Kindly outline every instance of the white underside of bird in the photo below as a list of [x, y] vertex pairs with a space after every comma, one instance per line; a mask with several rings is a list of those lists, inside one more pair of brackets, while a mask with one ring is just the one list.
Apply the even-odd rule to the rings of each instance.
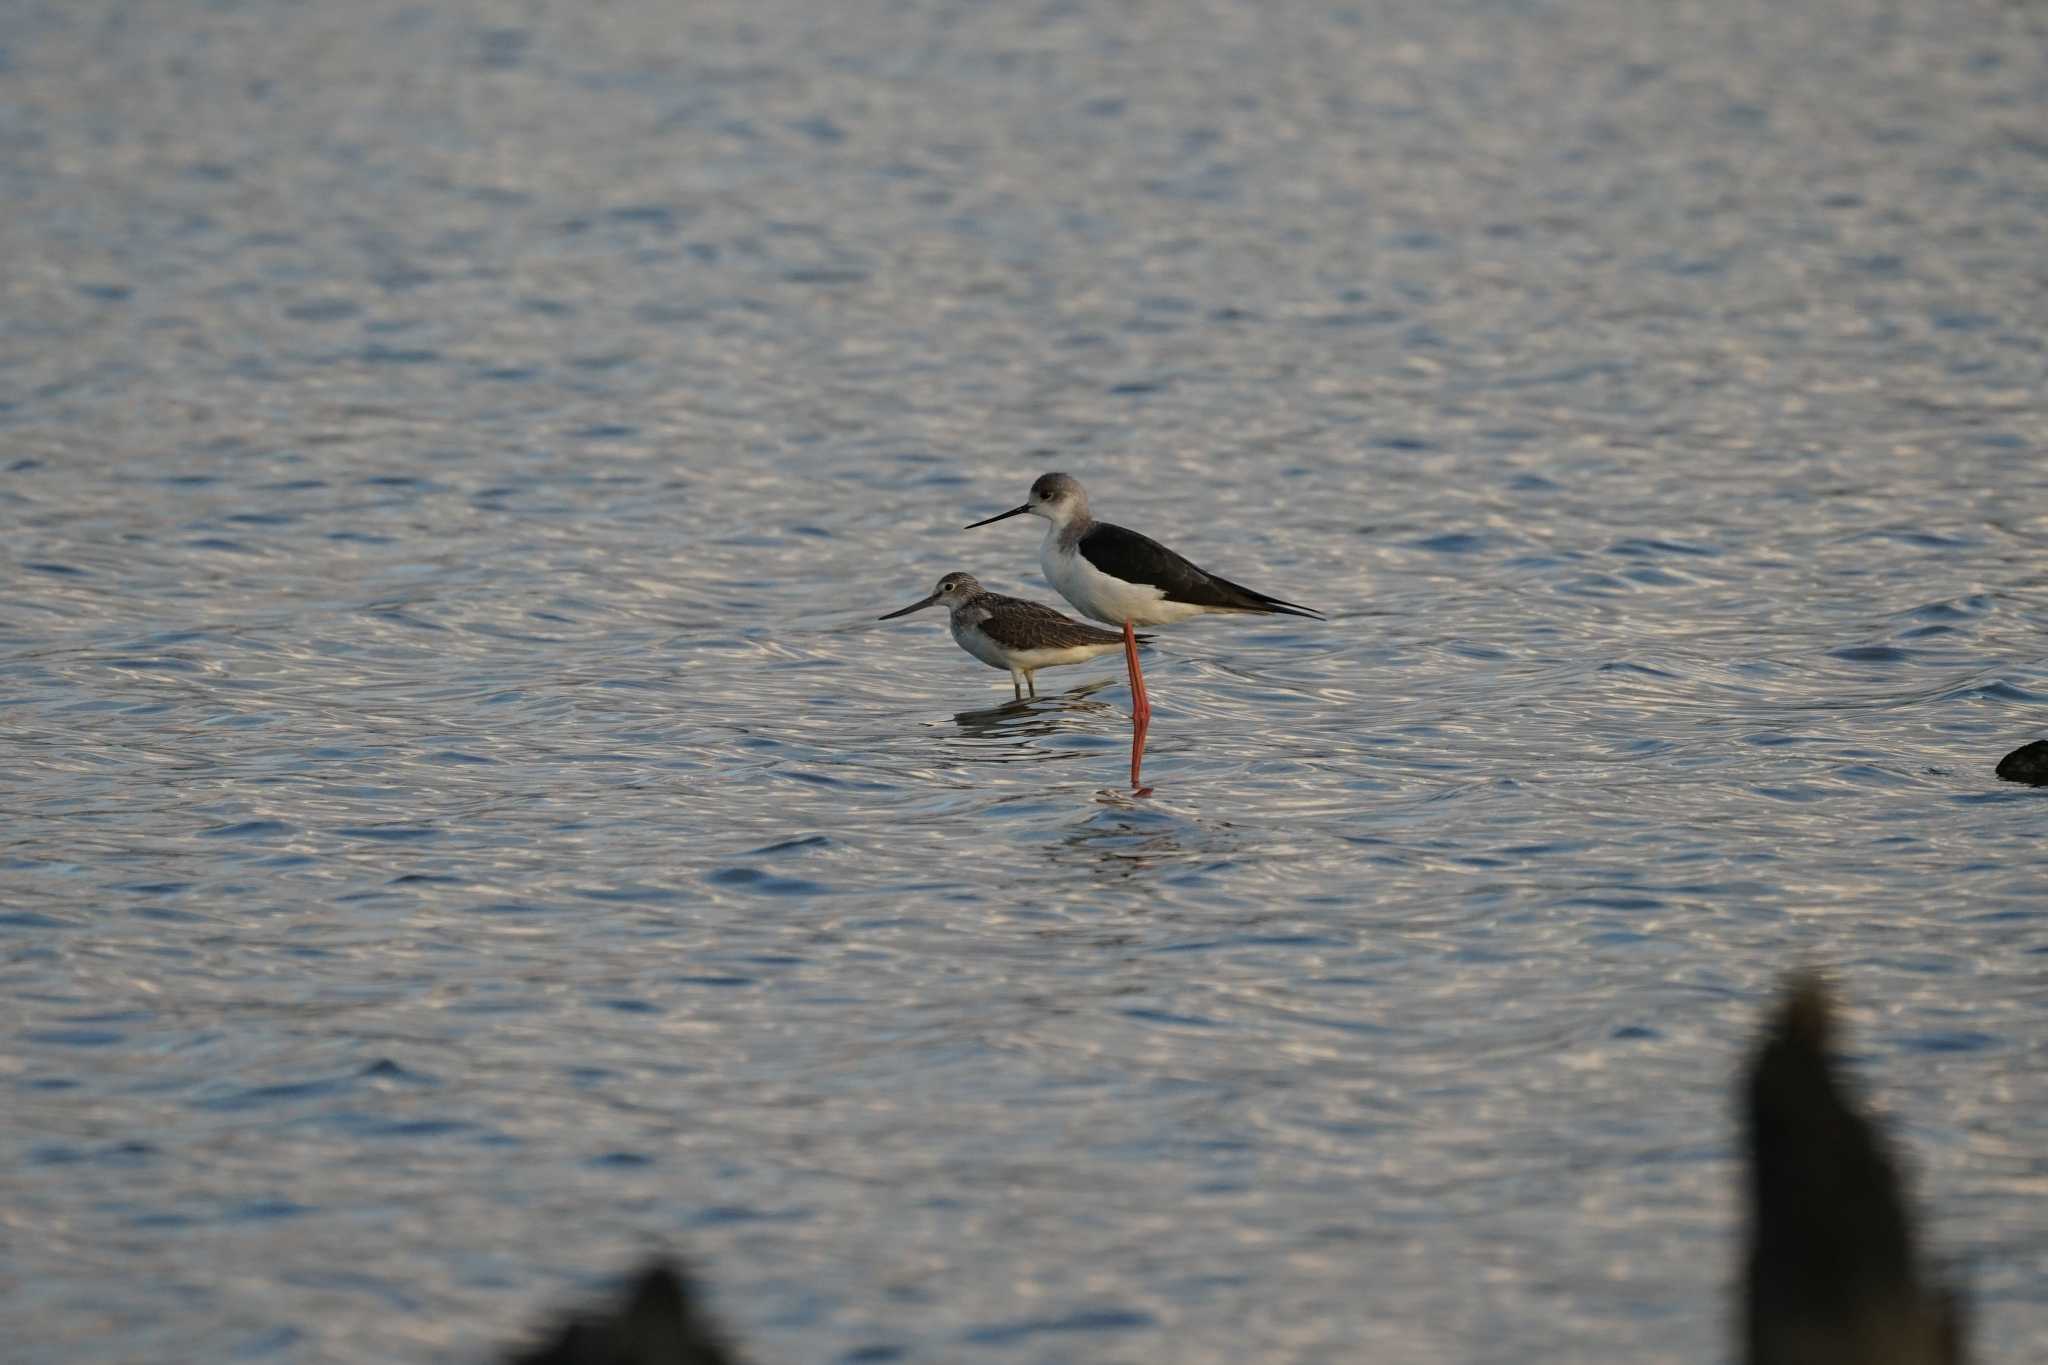
[[1122, 649], [1122, 642], [1015, 650], [1000, 645], [981, 630], [978, 621], [962, 620], [973, 612], [961, 612], [951, 621], [952, 636], [963, 650], [991, 667], [1027, 675], [1042, 668], [1081, 663]]
[[1168, 600], [1160, 587], [1126, 582], [1101, 572], [1091, 564], [1076, 546], [1062, 545], [1063, 527], [1056, 523], [1048, 531], [1040, 550], [1041, 569], [1049, 583], [1079, 611], [1096, 620], [1120, 627], [1126, 623], [1139, 626], [1175, 624], [1205, 614], [1212, 608]]

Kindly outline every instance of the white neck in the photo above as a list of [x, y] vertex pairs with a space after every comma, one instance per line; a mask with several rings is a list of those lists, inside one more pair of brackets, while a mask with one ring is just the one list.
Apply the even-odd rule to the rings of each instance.
[[1062, 533], [1074, 526], [1087, 524], [1090, 519], [1085, 501], [1063, 500], [1046, 506], [1038, 515], [1044, 516], [1050, 523], [1054, 534]]

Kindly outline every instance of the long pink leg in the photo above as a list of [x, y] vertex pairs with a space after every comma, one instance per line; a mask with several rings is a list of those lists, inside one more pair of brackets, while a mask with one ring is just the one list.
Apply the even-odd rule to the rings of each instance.
[[1131, 781], [1133, 788], [1141, 787], [1141, 764], [1151, 710], [1138, 658], [1136, 637], [1132, 623], [1128, 621], [1124, 623], [1124, 640], [1133, 701], [1133, 719], [1134, 727], [1131, 757]]

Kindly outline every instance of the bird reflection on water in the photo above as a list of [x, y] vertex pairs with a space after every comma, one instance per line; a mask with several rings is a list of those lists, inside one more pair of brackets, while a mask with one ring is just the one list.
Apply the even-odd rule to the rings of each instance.
[[1087, 861], [1099, 874], [1119, 881], [1172, 864], [1184, 864], [1196, 855], [1183, 837], [1183, 827], [1179, 821], [1148, 822], [1140, 794], [1104, 788], [1096, 797], [1098, 804], [1108, 808], [1092, 817], [1084, 827], [1071, 832], [1062, 839], [1056, 861]]
[[[997, 706], [954, 713], [954, 721], [966, 735], [978, 739], [1020, 739], [1052, 735], [1074, 728], [1070, 720], [1077, 717], [1103, 717], [1121, 725], [1122, 714], [1106, 703], [1089, 701], [1090, 697], [1114, 685], [1114, 679], [1104, 678], [1080, 685], [1057, 695], [1010, 701]], [[1028, 750], [1029, 757], [1047, 760], [1065, 756], [1035, 748]]]

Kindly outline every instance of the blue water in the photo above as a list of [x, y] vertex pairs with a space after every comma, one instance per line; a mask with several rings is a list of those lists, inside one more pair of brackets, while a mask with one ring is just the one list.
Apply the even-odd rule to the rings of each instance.
[[[1695, 1361], [1725, 1358], [1734, 1224], [1732, 1069], [1781, 971], [1818, 962], [1846, 992], [1855, 1062], [1910, 1153], [1937, 1252], [1965, 1268], [1988, 1361], [2048, 1354], [2048, 913], [2043, 794], [1992, 780], [2001, 753], [2048, 730], [2047, 75], [2039, 4], [1193, 3], [216, 4], [171, 7], [12, 4], [0, 46], [0, 1055], [0, 1313], [13, 1360], [472, 1361], [658, 1244], [682, 1248], [761, 1359], [799, 1361]], [[961, 532], [1055, 468], [1084, 479], [1099, 511], [1331, 621], [1214, 619], [1160, 632], [1146, 799], [1124, 789], [1129, 699], [1115, 660], [1042, 674], [1035, 705], [952, 645], [936, 612], [878, 625], [954, 568], [1040, 600], [1035, 521]]]

